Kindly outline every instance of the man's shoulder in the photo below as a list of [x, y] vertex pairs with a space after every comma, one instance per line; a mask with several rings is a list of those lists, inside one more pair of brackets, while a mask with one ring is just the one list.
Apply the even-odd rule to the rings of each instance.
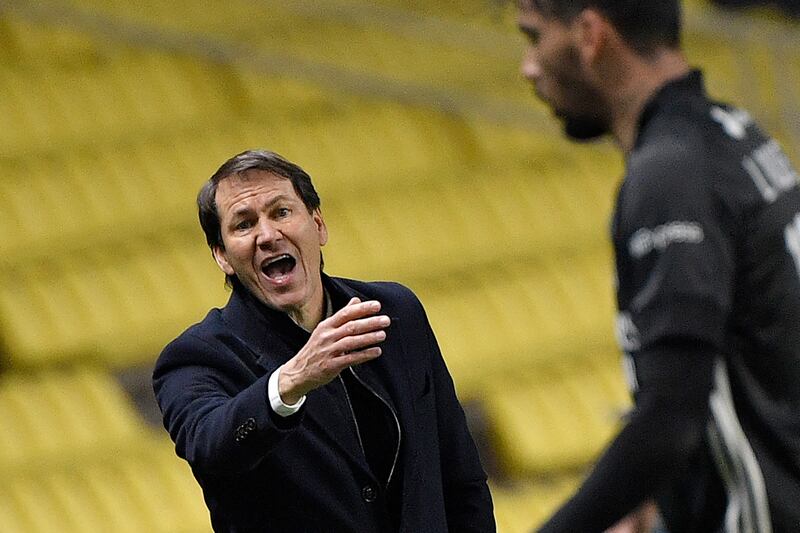
[[164, 347], [158, 359], [157, 365], [162, 364], [166, 361], [180, 356], [181, 353], [185, 353], [189, 351], [195, 352], [199, 349], [213, 346], [215, 340], [219, 334], [225, 331], [221, 309], [214, 308], [209, 311], [203, 320], [190, 326], [181, 333]]
[[333, 278], [333, 279], [355, 291], [371, 298], [391, 298], [400, 301], [415, 301], [418, 299], [411, 289], [400, 283], [392, 281], [367, 281], [344, 278]]
[[708, 178], [714, 174], [710, 170], [714, 164], [709, 158], [707, 149], [701, 139], [693, 135], [668, 134], [659, 135], [657, 140], [644, 144], [631, 153], [626, 163], [625, 184], [624, 190], [631, 199], [638, 198], [642, 201], [649, 202], [653, 201], [662, 202], [671, 198], [700, 195], [708, 191], [712, 184]]
[[211, 338], [215, 332], [225, 330], [223, 318], [223, 310], [218, 308], [211, 308], [202, 320], [186, 328], [173, 342], [189, 339]]
[[627, 160], [630, 173], [647, 175], [670, 169], [684, 169], [692, 171], [725, 168], [731, 160], [738, 161], [746, 150], [748, 143], [742, 142], [746, 137], [763, 138], [763, 132], [746, 111], [725, 103], [714, 100], [703, 94], [697, 94], [690, 98], [675, 101], [663, 106], [644, 127], [639, 141]]
[[625, 191], [628, 198], [641, 200], [645, 205], [653, 201], [663, 203], [672, 198], [694, 201], [700, 199], [717, 202], [735, 212], [757, 200], [757, 190], [753, 185], [754, 180], [747, 169], [747, 161], [765, 143], [770, 147], [769, 138], [747, 112], [726, 104], [699, 97], [689, 102], [684, 102], [675, 109], [664, 110], [651, 121], [626, 161]]
[[640, 173], [645, 175], [672, 167], [682, 167], [704, 165], [708, 162], [709, 154], [709, 141], [708, 134], [700, 120], [685, 120], [682, 116], [667, 115], [653, 121], [630, 154], [627, 161], [628, 173]]

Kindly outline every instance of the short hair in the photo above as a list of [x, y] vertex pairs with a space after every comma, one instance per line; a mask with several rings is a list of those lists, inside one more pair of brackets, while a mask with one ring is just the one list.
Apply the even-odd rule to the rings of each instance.
[[517, 0], [521, 9], [535, 9], [544, 15], [568, 24], [585, 9], [592, 8], [602, 13], [613, 25], [625, 41], [639, 54], [645, 56], [652, 54], [658, 48], [664, 46], [674, 49], [680, 48], [681, 18], [682, 18], [680, 0]]
[[197, 197], [198, 212], [200, 224], [204, 232], [208, 246], [212, 249], [217, 246], [224, 250], [224, 244], [222, 239], [221, 224], [215, 198], [218, 186], [221, 181], [234, 175], [239, 176], [250, 170], [261, 170], [290, 180], [294, 189], [310, 213], [319, 208], [321, 203], [310, 177], [302, 168], [273, 152], [264, 150], [248, 150], [234, 156], [227, 160], [205, 183], [200, 190]]

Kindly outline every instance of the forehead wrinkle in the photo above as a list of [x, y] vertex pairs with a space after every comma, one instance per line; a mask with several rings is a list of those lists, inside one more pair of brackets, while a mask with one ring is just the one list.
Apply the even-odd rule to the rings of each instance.
[[284, 192], [278, 191], [266, 184], [259, 184], [258, 186], [241, 191], [232, 198], [223, 206], [223, 210], [229, 212], [232, 217], [242, 216], [250, 213], [259, 210], [259, 206], [253, 206], [253, 204], [259, 196], [265, 195], [269, 196], [274, 192], [278, 193], [266, 200], [261, 208], [267, 209], [279, 202], [284, 201], [293, 201], [292, 197]]
[[224, 196], [221, 202], [217, 202], [225, 213], [238, 214], [250, 210], [248, 203], [257, 193], [252, 188], [248, 188], [238, 191], [231, 196], [230, 194], [226, 194], [222, 187], [219, 187], [217, 193], [218, 194], [223, 191]]

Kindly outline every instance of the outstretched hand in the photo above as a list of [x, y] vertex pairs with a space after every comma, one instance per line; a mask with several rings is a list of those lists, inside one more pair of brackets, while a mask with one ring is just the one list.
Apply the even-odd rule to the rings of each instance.
[[381, 355], [381, 348], [374, 345], [383, 341], [386, 337], [385, 328], [391, 324], [387, 315], [377, 315], [381, 307], [378, 301], [363, 302], [354, 297], [341, 310], [319, 323], [312, 333], [308, 341], [298, 353], [283, 366], [278, 385], [281, 398], [286, 404], [294, 404], [307, 393], [328, 383], [337, 377], [343, 369], [374, 359]]

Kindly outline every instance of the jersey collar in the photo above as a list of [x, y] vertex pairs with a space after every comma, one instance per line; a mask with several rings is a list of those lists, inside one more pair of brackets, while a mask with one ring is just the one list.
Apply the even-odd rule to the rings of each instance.
[[667, 109], [674, 106], [675, 102], [686, 100], [688, 95], [705, 94], [705, 86], [703, 74], [699, 69], [693, 69], [686, 75], [668, 82], [659, 89], [651, 98], [645, 106], [640, 115], [638, 122], [637, 137], [635, 145], [638, 149], [644, 131], [653, 118], [653, 117]]

